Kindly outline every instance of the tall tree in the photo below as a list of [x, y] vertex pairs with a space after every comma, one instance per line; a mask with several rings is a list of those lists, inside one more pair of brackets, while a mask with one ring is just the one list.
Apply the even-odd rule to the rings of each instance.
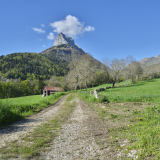
[[126, 85], [128, 85], [128, 80], [130, 77], [132, 73], [131, 74], [132, 71], [130, 65], [134, 60], [135, 59], [131, 56], [127, 56], [126, 58], [122, 59], [122, 73], [124, 76], [126, 81]]
[[131, 83], [133, 83], [133, 77], [136, 77], [136, 83], [139, 79], [139, 76], [143, 74], [143, 70], [140, 63], [136, 61], [135, 61], [131, 62], [131, 64], [129, 66], [130, 69]]
[[104, 58], [103, 60], [103, 64], [105, 65], [110, 77], [110, 79], [112, 83], [112, 87], [116, 86], [115, 85], [115, 83], [117, 83], [119, 81], [121, 73], [122, 73], [123, 67], [123, 63], [124, 65], [123, 59], [118, 59], [116, 58], [111, 60], [107, 58]]

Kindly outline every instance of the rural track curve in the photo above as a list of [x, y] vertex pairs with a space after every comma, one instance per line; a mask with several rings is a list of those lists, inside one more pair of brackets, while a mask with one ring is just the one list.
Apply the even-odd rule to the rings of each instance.
[[0, 148], [4, 146], [5, 146], [5, 144], [12, 141], [17, 140], [18, 140], [20, 136], [21, 138], [32, 132], [34, 128], [43, 123], [47, 122], [47, 120], [52, 119], [55, 115], [56, 117], [57, 112], [62, 106], [65, 102], [66, 98], [67, 100], [68, 95], [65, 95], [60, 99], [56, 101], [56, 102], [52, 104], [48, 107], [39, 111], [39, 112], [34, 115], [28, 117], [20, 120], [14, 123], [4, 127], [0, 129]]

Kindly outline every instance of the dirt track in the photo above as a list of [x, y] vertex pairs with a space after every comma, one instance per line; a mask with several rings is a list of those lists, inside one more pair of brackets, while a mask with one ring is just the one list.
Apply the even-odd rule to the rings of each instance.
[[109, 151], [107, 143], [107, 140], [104, 138], [109, 135], [107, 135], [107, 131], [105, 126], [103, 122], [99, 119], [97, 115], [90, 107], [90, 106], [76, 98], [75, 100], [76, 102], [76, 107], [72, 115], [68, 121], [62, 126], [62, 130], [57, 138], [53, 140], [52, 145], [48, 148], [50, 151], [41, 154], [42, 159], [49, 160], [53, 159], [56, 160], [61, 160], [65, 159], [69, 160], [86, 159], [84, 160], [91, 159], [98, 159], [102, 160], [111, 159], [114, 157]]
[[56, 116], [58, 109], [64, 104], [66, 99], [68, 96], [69, 95], [65, 95], [65, 96], [50, 106], [42, 110], [36, 114], [29, 117], [21, 120], [9, 126], [5, 127], [2, 128], [4, 129], [0, 129], [0, 149], [3, 145], [4, 147], [6, 142], [7, 143], [11, 141], [19, 139], [20, 136], [21, 138], [30, 133], [36, 127], [42, 123], [44, 123], [48, 120]]
[[[45, 152], [41, 152], [38, 158], [40, 160], [62, 160], [64, 159], [69, 160], [73, 160], [82, 159], [87, 160], [91, 159], [107, 160], [118, 159], [120, 154], [121, 157], [121, 153], [116, 151], [114, 146], [109, 142], [110, 138], [108, 131], [109, 128], [114, 126], [114, 122], [110, 127], [109, 121], [103, 122], [98, 116], [98, 115], [89, 105], [77, 98], [76, 98], [69, 103], [77, 102], [75, 104], [75, 108], [69, 119], [63, 125], [58, 137], [54, 138], [50, 145]], [[54, 118], [58, 113], [59, 109], [61, 109], [66, 100], [67, 95], [60, 99], [54, 104], [47, 108], [34, 115], [29, 117], [1, 130], [0, 131], [0, 146], [4, 146], [6, 142], [12, 141], [13, 140], [17, 140], [18, 138], [32, 133], [33, 129], [42, 123], [46, 123], [50, 119]], [[29, 159], [37, 159], [35, 156]], [[13, 160], [12, 158], [9, 159]]]

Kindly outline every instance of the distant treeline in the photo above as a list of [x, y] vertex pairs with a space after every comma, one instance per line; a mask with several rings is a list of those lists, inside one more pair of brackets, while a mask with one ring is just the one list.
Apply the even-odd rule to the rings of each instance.
[[24, 96], [33, 95], [41, 94], [43, 88], [45, 84], [40, 80], [38, 79], [34, 79], [33, 81], [27, 80], [21, 81], [20, 78], [19, 79], [15, 81], [11, 80], [10, 82], [4, 82], [0, 81], [0, 98], [2, 99], [7, 98], [11, 98]]
[[53, 75], [60, 76], [64, 76], [67, 70], [67, 67], [63, 65], [64, 66], [60, 65], [64, 63], [62, 61], [61, 63], [56, 59], [52, 60], [47, 56], [35, 53], [29, 53], [25, 52], [27, 53], [15, 53], [4, 56], [0, 56], [0, 77], [3, 77], [9, 79], [16, 79], [21, 78], [21, 80], [31, 79], [33, 80], [37, 78], [37, 76], [42, 80], [50, 79]]

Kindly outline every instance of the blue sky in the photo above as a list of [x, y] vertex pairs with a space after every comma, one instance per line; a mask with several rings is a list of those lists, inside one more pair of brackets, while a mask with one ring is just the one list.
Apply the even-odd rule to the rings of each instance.
[[20, 52], [34, 52], [38, 53], [52, 46], [57, 35], [61, 31], [68, 35], [73, 37], [76, 44], [77, 44], [87, 52], [91, 54], [95, 58], [99, 60], [103, 59], [104, 57], [111, 58], [124, 58], [129, 55], [132, 55], [136, 60], [140, 60], [146, 57], [156, 56], [160, 54], [160, 0], [102, 0], [31, 0], [0, 0], [0, 55], [3, 55]]

